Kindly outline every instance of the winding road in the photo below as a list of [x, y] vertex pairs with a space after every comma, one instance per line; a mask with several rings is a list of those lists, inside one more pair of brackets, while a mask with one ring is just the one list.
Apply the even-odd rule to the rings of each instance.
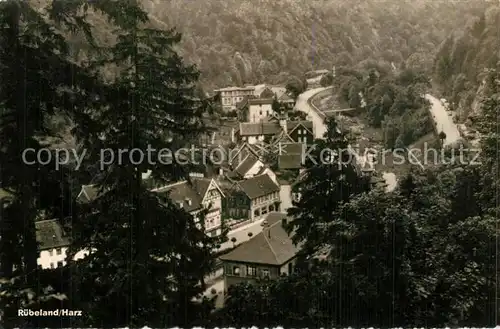
[[320, 116], [320, 115], [309, 103], [310, 98], [322, 91], [323, 91], [328, 89], [332, 87], [322, 87], [309, 90], [299, 95], [296, 101], [295, 110], [303, 112], [307, 114], [308, 119], [313, 122], [313, 132], [315, 138], [322, 138], [327, 130], [326, 125], [324, 121], [324, 116]]
[[452, 144], [459, 140], [461, 136], [457, 126], [453, 121], [451, 117], [446, 110], [439, 99], [429, 94], [425, 94], [425, 98], [432, 104], [429, 110], [432, 116], [437, 129], [438, 133], [442, 131], [446, 134], [446, 138], [443, 144], [444, 146]]
[[[309, 90], [299, 95], [296, 101], [295, 110], [306, 113], [309, 120], [313, 121], [313, 132], [315, 138], [322, 138], [327, 130], [326, 124], [324, 120], [326, 116], [318, 109], [315, 108], [311, 105], [310, 100], [313, 96], [332, 87], [323, 87]], [[386, 181], [387, 184], [386, 191], [391, 192], [397, 185], [397, 181], [396, 176], [392, 173], [383, 172], [383, 177]], [[349, 149], [356, 159], [356, 162], [363, 167], [367, 160], [366, 156], [361, 156], [356, 153], [349, 144]]]

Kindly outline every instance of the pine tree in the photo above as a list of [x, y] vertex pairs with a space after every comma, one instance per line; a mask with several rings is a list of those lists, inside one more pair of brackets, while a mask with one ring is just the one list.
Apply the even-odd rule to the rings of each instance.
[[[174, 155], [176, 150], [192, 143], [203, 130], [202, 115], [213, 108], [210, 100], [196, 98], [196, 84], [199, 74], [195, 67], [185, 65], [174, 49], [181, 36], [173, 30], [163, 31], [149, 28], [146, 13], [137, 5], [125, 13], [117, 24], [120, 28], [117, 43], [102, 53], [107, 56], [95, 63], [99, 66], [111, 64], [121, 67], [120, 74], [98, 95], [100, 105], [91, 112], [81, 113], [76, 122], [78, 135], [90, 154], [89, 161], [99, 165], [102, 150], [112, 150], [115, 157], [94, 180], [101, 192], [99, 197], [88, 205], [82, 206], [80, 216], [70, 224], [77, 235], [72, 246], [73, 254], [79, 250], [91, 250], [91, 254], [76, 263], [73, 277], [75, 304], [84, 310], [83, 324], [103, 326], [136, 326], [140, 325], [159, 326], [186, 325], [202, 317], [209, 308], [194, 301], [203, 290], [203, 277], [211, 271], [214, 264], [213, 251], [221, 238], [209, 238], [195, 224], [195, 219], [166, 198], [162, 198], [141, 181], [142, 173], [151, 171], [157, 186], [164, 185], [186, 178], [190, 166], [178, 163], [176, 159], [157, 158], [160, 150], [170, 150]], [[118, 158], [119, 150], [139, 150], [146, 153], [148, 149], [153, 150], [151, 159], [140, 159], [130, 151]]]
[[[22, 318], [17, 315], [17, 310], [26, 307], [39, 308], [54, 295], [45, 293], [47, 285], [39, 276], [40, 272], [37, 265], [38, 251], [35, 228], [35, 220], [40, 219], [51, 219], [54, 215], [63, 216], [68, 210], [61, 208], [61, 201], [64, 201], [64, 174], [55, 170], [53, 152], [51, 162], [45, 165], [39, 164], [32, 155], [23, 159], [24, 151], [31, 148], [34, 154], [43, 147], [42, 140], [53, 133], [46, 124], [53, 115], [75, 108], [79, 103], [70, 103], [69, 92], [75, 90], [75, 83], [81, 84], [77, 89], [81, 91], [93, 83], [92, 76], [69, 61], [67, 45], [63, 37], [26, 1], [0, 1], [0, 42], [3, 46], [0, 50], [0, 138], [2, 142], [0, 153], [0, 167], [1, 187], [10, 197], [9, 202], [2, 202], [0, 225], [0, 245], [1, 305], [0, 310], [3, 323], [8, 326], [23, 325], [38, 326], [37, 318]], [[79, 104], [87, 104], [81, 97]]]
[[316, 140], [314, 150], [308, 155], [304, 154], [306, 170], [302, 180], [294, 187], [295, 191], [301, 195], [299, 201], [293, 203], [293, 207], [287, 213], [293, 218], [289, 230], [296, 230], [293, 238], [295, 243], [305, 243], [305, 252], [310, 254], [324, 243], [326, 237], [322, 235], [325, 226], [335, 221], [334, 213], [340, 204], [348, 201], [352, 196], [368, 190], [369, 184], [366, 178], [359, 175], [356, 166], [356, 159], [348, 149], [348, 140], [345, 134], [340, 131], [334, 119], [328, 119], [328, 129], [323, 140]]

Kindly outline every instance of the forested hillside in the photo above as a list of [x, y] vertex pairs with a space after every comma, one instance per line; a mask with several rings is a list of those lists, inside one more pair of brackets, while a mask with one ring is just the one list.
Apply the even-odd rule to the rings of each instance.
[[487, 69], [496, 67], [500, 57], [500, 6], [498, 2], [489, 4], [485, 10], [470, 11], [474, 15], [456, 22], [456, 26], [453, 33], [450, 33], [440, 46], [436, 55], [434, 68], [435, 80], [442, 89], [444, 95], [449, 98], [454, 108], [458, 111], [460, 120], [465, 120], [469, 114], [475, 113], [479, 110], [480, 98], [484, 96], [484, 80]]
[[186, 1], [182, 0], [163, 1], [159, 0], [144, 0], [153, 22], [164, 27], [175, 27], [183, 33], [182, 52], [187, 60], [197, 64], [202, 72], [202, 81], [210, 87], [234, 84], [261, 82], [283, 82], [288, 74], [298, 75], [312, 69], [330, 68], [334, 65], [342, 66], [354, 64], [370, 59], [376, 59], [387, 64], [394, 63], [398, 68], [402, 64], [418, 68], [431, 68], [436, 49], [459, 21], [469, 20], [472, 7], [481, 8], [476, 12], [482, 12], [485, 1], [405, 1], [384, 0], [380, 1], [346, 0], [328, 1], [263, 0], [255, 1], [229, 0]]

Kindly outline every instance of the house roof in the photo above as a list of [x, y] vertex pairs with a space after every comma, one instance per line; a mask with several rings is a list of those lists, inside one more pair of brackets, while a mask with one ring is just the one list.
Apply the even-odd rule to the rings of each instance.
[[279, 186], [274, 182], [268, 174], [262, 174], [264, 175], [255, 176], [249, 179], [239, 182], [241, 189], [250, 199], [254, 199], [263, 196], [267, 195], [274, 192], [279, 192], [280, 190]]
[[286, 132], [282, 130], [278, 135], [274, 136], [271, 142], [271, 144], [276, 144], [280, 143], [283, 145], [287, 145], [291, 143], [294, 143], [294, 141], [287, 132]]
[[[259, 150], [257, 149], [252, 145], [247, 143], [242, 143], [236, 150], [236, 152], [231, 152], [234, 150], [228, 150], [227, 152], [227, 156], [231, 158], [228, 158], [229, 162], [233, 167], [234, 168], [238, 166], [246, 159], [249, 154], [253, 155], [258, 158], [259, 154]], [[257, 145], [254, 146], [258, 147]]]
[[283, 154], [278, 156], [278, 167], [281, 169], [300, 169], [302, 166], [302, 155], [300, 154]]
[[215, 91], [213, 92], [233, 91], [251, 91], [255, 90], [255, 87], [251, 86], [239, 87], [231, 86], [233, 87], [227, 87], [213, 90]]
[[55, 218], [50, 220], [46, 220], [40, 221], [35, 222], [36, 232], [36, 239], [39, 245], [39, 250], [44, 250], [62, 247], [69, 246], [70, 242], [69, 238], [65, 236], [62, 227], [59, 222]]
[[284, 93], [280, 96], [278, 97], [278, 101], [281, 102], [294, 102], [293, 98], [290, 96], [285, 92], [286, 93]]
[[95, 184], [92, 184], [88, 185], [82, 185], [81, 190], [78, 196], [77, 197], [77, 201], [83, 203], [87, 203], [91, 202], [97, 198], [99, 196], [103, 194], [103, 191], [101, 191], [101, 187]]
[[257, 105], [272, 104], [273, 102], [273, 98], [271, 97], [269, 98], [249, 98], [248, 101], [249, 105]]
[[161, 188], [154, 191], [163, 194], [168, 194], [168, 197], [178, 205], [184, 209], [188, 212], [195, 211], [201, 209], [202, 196], [199, 195], [194, 187], [186, 181], [175, 183]]
[[268, 87], [266, 87], [260, 94], [260, 98], [273, 98], [275, 97], [275, 93]]
[[227, 254], [219, 258], [224, 261], [233, 261], [257, 264], [274, 265], [278, 266], [284, 264], [296, 256], [301, 247], [293, 245], [291, 238], [282, 226], [282, 219], [288, 217], [283, 213], [274, 212], [269, 214], [266, 218], [268, 226], [260, 233], [251, 239]]
[[239, 110], [243, 109], [243, 108], [249, 104], [249, 100], [251, 99], [255, 99], [258, 98], [254, 95], [247, 95], [242, 97], [244, 98], [240, 101], [236, 103], [236, 108]]
[[253, 86], [254, 90], [254, 92], [256, 95], [260, 95], [260, 94], [266, 87], [266, 85], [264, 84], [261, 84]]
[[312, 135], [313, 125], [312, 121], [287, 121], [287, 131], [289, 134], [293, 132], [296, 129], [300, 127], [307, 129]]
[[12, 198], [13, 196], [13, 194], [2, 188], [0, 188], [0, 200], [6, 199], [8, 198]]
[[247, 172], [260, 160], [255, 156], [251, 154], [250, 154], [236, 167], [235, 171], [239, 176], [244, 177]]
[[304, 144], [302, 143], [293, 142], [291, 143], [283, 143], [281, 146], [282, 154], [287, 154], [302, 155], [304, 152]]
[[240, 127], [239, 132], [241, 136], [249, 136], [270, 135], [274, 135], [278, 133], [282, 130], [279, 124], [275, 122], [264, 122], [260, 123], [240, 123]]
[[[183, 181], [172, 184], [153, 190], [158, 193], [168, 193], [168, 197], [173, 201], [179, 205], [182, 204], [182, 208], [189, 212], [198, 210], [202, 208], [202, 202], [205, 195], [212, 182], [212, 179], [202, 178], [191, 178], [191, 181]], [[223, 192], [217, 187], [221, 193]]]
[[278, 99], [284, 95], [285, 93], [286, 95], [286, 87], [282, 86], [271, 86], [270, 88], [274, 94], [275, 94]]

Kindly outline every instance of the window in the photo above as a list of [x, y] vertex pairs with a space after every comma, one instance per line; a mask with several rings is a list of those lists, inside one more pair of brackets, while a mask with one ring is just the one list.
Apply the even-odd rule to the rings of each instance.
[[258, 217], [259, 215], [260, 217], [260, 212], [258, 209], [254, 211], [254, 216]]
[[262, 215], [267, 214], [267, 209], [268, 208], [264, 207], [262, 208], [261, 209], [261, 213]]
[[62, 251], [61, 248], [57, 248], [56, 250], [56, 254], [59, 255], [61, 255]]
[[49, 250], [49, 256], [53, 256], [53, 250], [51, 250], [53, 249]]
[[50, 263], [51, 270], [52, 269], [54, 269], [55, 268], [54, 263]]
[[63, 267], [63, 262], [62, 261], [58, 261], [57, 263], [57, 267]]
[[269, 270], [267, 269], [262, 269], [261, 271], [261, 275], [266, 278], [269, 278], [270, 274]]
[[257, 271], [255, 267], [251, 266], [247, 266], [247, 275], [249, 276], [253, 276], [253, 277], [257, 275]]
[[238, 276], [240, 275], [240, 268], [238, 266], [234, 266], [233, 269], [233, 275]]

